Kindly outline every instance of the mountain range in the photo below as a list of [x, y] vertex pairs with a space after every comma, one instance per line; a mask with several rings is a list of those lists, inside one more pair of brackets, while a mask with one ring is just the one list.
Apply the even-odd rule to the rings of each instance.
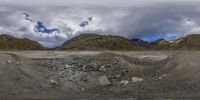
[[[88, 34], [85, 33], [68, 40], [58, 47], [53, 49], [54, 50], [119, 50], [126, 51], [155, 50], [200, 50], [200, 34], [194, 34], [190, 35], [171, 41], [160, 39], [157, 40], [152, 42], [147, 42], [137, 38], [133, 39], [128, 39], [124, 37], [118, 36], [108, 35]], [[48, 50], [48, 48], [43, 47], [43, 46], [35, 41], [24, 38], [20, 39], [9, 35], [2, 34], [1, 36], [0, 34], [0, 50], [44, 50], [44, 49]]]
[[128, 39], [123, 37], [117, 36], [106, 35], [88, 34], [83, 34], [65, 42], [65, 43], [58, 48], [58, 50], [103, 50], [101, 49], [106, 50], [142, 50], [200, 50], [200, 34], [194, 34], [190, 35], [171, 41], [166, 40], [162, 39], [159, 39], [155, 41], [151, 42], [144, 41], [140, 39], [137, 38], [133, 39]]

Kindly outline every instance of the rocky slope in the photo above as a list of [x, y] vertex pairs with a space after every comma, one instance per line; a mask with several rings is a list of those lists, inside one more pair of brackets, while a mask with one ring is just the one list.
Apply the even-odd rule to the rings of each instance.
[[191, 34], [193, 35], [189, 35], [178, 39], [173, 41], [162, 40], [154, 42], [152, 48], [150, 49], [155, 50], [200, 50], [200, 35], [198, 34]]
[[198, 49], [199, 51], [200, 47], [200, 34], [192, 34], [194, 35], [189, 35], [186, 37], [181, 38], [175, 41], [176, 47], [175, 45], [175, 49], [195, 49], [193, 50]]
[[129, 50], [143, 50], [143, 47], [140, 46], [130, 40], [123, 37], [117, 36], [105, 35], [89, 34], [82, 34], [78, 36], [67, 41], [61, 46], [57, 49], [62, 50]]
[[13, 37], [14, 36], [8, 35], [3, 34], [1, 35], [0, 36], [0, 50], [40, 50], [45, 48], [40, 44], [36, 42], [25, 38], [21, 39]]

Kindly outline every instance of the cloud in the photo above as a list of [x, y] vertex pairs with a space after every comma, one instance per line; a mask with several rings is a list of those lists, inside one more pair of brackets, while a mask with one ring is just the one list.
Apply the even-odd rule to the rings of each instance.
[[174, 39], [174, 37], [178, 38], [183, 36], [186, 35], [194, 33], [199, 33], [200, 31], [199, 29], [200, 25], [199, 20], [200, 13], [199, 6], [194, 4], [161, 4], [159, 5], [151, 5], [143, 7], [136, 8], [131, 11], [135, 13], [128, 13], [131, 15], [129, 15], [124, 19], [127, 19], [120, 24], [123, 25], [123, 26], [120, 31], [126, 30], [127, 34], [128, 32], [128, 37], [136, 37], [145, 38], [147, 41], [149, 36], [150, 41], [160, 38], [164, 38], [169, 39]]
[[[145, 3], [145, 6], [140, 5], [128, 6], [129, 7], [115, 6], [116, 7], [106, 5], [102, 6], [96, 6], [92, 5], [88, 6], [41, 6], [30, 6], [8, 5], [4, 5], [0, 6], [0, 32], [3, 34], [9, 34], [21, 38], [26, 38], [34, 40], [40, 42], [43, 46], [50, 47], [55, 47], [60, 45], [69, 39], [82, 33], [93, 32], [91, 33], [118, 35], [123, 36], [129, 38], [140, 38], [148, 41], [152, 41], [160, 38], [171, 39], [182, 37], [182, 36], [194, 33], [200, 33], [200, 8], [198, 4], [192, 3], [180, 3], [182, 4], [174, 3], [150, 3], [152, 4]], [[38, 24], [40, 21], [42, 27], [40, 31], [35, 31], [35, 29]], [[43, 34], [48, 31], [51, 34]], [[55, 31], [54, 29], [58, 30], [60, 31]]]

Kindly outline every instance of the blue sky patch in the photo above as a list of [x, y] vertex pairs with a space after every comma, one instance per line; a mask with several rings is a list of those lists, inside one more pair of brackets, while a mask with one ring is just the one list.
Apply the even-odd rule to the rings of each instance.
[[154, 33], [156, 34], [151, 34], [142, 36], [141, 38], [142, 40], [150, 42], [155, 41], [159, 39], [172, 40], [174, 40], [178, 38], [175, 36], [167, 36], [163, 33]]
[[47, 33], [48, 34], [55, 32], [59, 32], [59, 29], [54, 28], [50, 29], [46, 28], [46, 27], [42, 22], [38, 21], [35, 27], [35, 32]]

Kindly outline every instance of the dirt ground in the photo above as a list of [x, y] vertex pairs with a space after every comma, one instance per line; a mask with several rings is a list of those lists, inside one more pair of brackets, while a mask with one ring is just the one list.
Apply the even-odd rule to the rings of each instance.
[[154, 51], [132, 52], [102, 51], [73, 51], [69, 52], [61, 51], [0, 51], [0, 100], [200, 100], [200, 51]]

